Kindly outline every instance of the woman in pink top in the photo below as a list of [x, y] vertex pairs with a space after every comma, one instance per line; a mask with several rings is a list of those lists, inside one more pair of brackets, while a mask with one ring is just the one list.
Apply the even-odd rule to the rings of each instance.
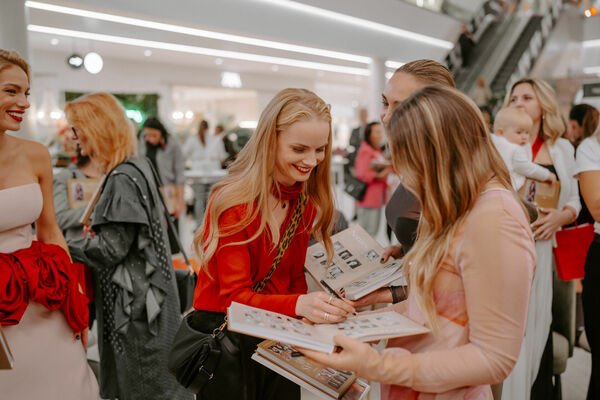
[[534, 242], [525, 211], [512, 189], [508, 172], [498, 154], [493, 148], [482, 117], [474, 103], [455, 89], [429, 85], [413, 94], [393, 112], [387, 131], [390, 143], [394, 168], [402, 173], [403, 182], [417, 197], [422, 205], [422, 215], [416, 242], [405, 258], [409, 287], [408, 300], [389, 307], [430, 328], [432, 332], [425, 335], [390, 340], [387, 349], [379, 353], [368, 345], [341, 335], [334, 339], [344, 349], [335, 355], [306, 351], [306, 355], [328, 366], [357, 372], [359, 376], [382, 383], [382, 399], [492, 399], [490, 384], [501, 382], [509, 374], [517, 359], [524, 332], [529, 295], [536, 259]]
[[357, 219], [359, 224], [373, 237], [378, 233], [381, 216], [381, 208], [386, 202], [387, 176], [392, 168], [382, 165], [386, 163], [381, 147], [384, 138], [382, 126], [379, 122], [372, 122], [366, 125], [364, 139], [359, 148], [355, 162], [355, 177], [368, 184], [364, 197], [361, 201], [357, 201]]

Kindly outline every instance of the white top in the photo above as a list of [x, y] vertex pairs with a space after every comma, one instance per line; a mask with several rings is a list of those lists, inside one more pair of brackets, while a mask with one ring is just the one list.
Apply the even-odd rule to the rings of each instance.
[[183, 154], [185, 159], [191, 159], [191, 166], [193, 170], [201, 170], [207, 172], [221, 169], [221, 161], [225, 160], [228, 155], [225, 149], [222, 135], [212, 135], [206, 134], [205, 139], [206, 143], [204, 146], [198, 136], [192, 136], [187, 139], [182, 149]]
[[[581, 172], [600, 170], [600, 143], [597, 137], [590, 137], [583, 140], [577, 149], [576, 158], [576, 165], [574, 175], [577, 175]], [[596, 221], [594, 225], [596, 233], [600, 234], [600, 223]]]
[[549, 179], [551, 172], [547, 169], [539, 165], [532, 162], [532, 152], [530, 143], [521, 146], [510, 142], [505, 138], [491, 133], [492, 140], [496, 148], [502, 157], [509, 171], [513, 188], [518, 192], [525, 182], [526, 178], [530, 178], [540, 181], [545, 181]]

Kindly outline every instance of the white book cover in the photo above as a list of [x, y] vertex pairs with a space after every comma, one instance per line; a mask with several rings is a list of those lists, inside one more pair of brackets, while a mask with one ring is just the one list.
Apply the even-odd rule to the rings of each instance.
[[390, 338], [415, 335], [429, 332], [429, 329], [394, 311], [389, 311], [377, 313], [364, 313], [348, 318], [344, 322], [333, 324], [310, 324], [285, 315], [233, 302], [228, 309], [227, 327], [232, 331], [254, 336], [283, 342], [296, 346], [323, 352], [332, 353], [335, 348], [333, 337], [340, 333], [364, 342], [373, 341]]
[[332, 262], [327, 266], [326, 253], [323, 245], [318, 243], [308, 248], [305, 263], [305, 268], [311, 276], [323, 289], [328, 290], [328, 286], [339, 294], [344, 293], [345, 297], [351, 300], [355, 300], [368, 294], [395, 281], [400, 280], [399, 284], [406, 284], [402, 271], [402, 260], [391, 260], [384, 264], [379, 263], [385, 249], [361, 227], [356, 224], [332, 236], [334, 255]]

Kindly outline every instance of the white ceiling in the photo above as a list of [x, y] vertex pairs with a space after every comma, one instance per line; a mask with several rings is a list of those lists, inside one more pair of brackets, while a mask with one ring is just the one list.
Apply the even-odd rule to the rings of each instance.
[[[168, 3], [163, 0], [77, 0], [69, 1], [43, 0], [46, 3], [183, 26], [276, 41], [404, 62], [420, 58], [444, 59], [448, 49], [332, 19], [282, 7], [268, 0], [172, 0]], [[222, 57], [222, 65], [216, 65], [216, 57], [155, 49], [150, 57], [143, 56], [146, 48], [86, 39], [76, 39], [53, 34], [29, 32], [32, 49], [62, 53], [65, 57], [75, 51], [83, 54], [93, 49], [108, 58], [123, 59], [247, 72], [323, 78], [323, 74], [332, 81], [349, 83], [359, 81], [365, 77], [280, 65], [238, 60]], [[29, 8], [29, 24], [113, 36], [221, 50], [232, 51], [364, 69], [368, 68], [367, 64], [314, 55], [241, 44], [158, 30]], [[302, 0], [303, 4], [321, 8], [439, 39], [454, 41], [461, 24], [446, 16], [428, 11], [398, 0]], [[49, 45], [52, 38], [59, 38], [57, 46]]]

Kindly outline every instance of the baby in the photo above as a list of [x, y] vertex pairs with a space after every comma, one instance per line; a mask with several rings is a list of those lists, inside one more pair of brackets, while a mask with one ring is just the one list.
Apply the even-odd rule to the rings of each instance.
[[532, 120], [524, 110], [518, 108], [511, 107], [501, 109], [497, 114], [494, 123], [494, 132], [491, 136], [493, 142], [504, 161], [510, 173], [512, 184], [515, 190], [519, 191], [527, 178], [552, 184], [556, 182], [556, 176], [546, 168], [532, 162], [532, 151], [529, 142], [529, 132], [533, 124]]

